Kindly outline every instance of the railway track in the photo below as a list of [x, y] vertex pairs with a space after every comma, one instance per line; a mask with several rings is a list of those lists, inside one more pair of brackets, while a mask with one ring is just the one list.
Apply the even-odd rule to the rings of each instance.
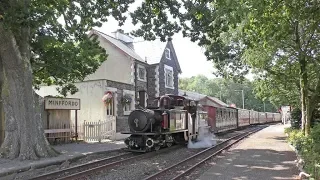
[[217, 156], [218, 154], [227, 149], [233, 145], [251, 134], [256, 132], [266, 127], [258, 127], [245, 132], [234, 136], [220, 143], [215, 146], [213, 146], [202, 151], [169, 167], [149, 176], [143, 180], [162, 180], [166, 179], [175, 180], [181, 179], [191, 172], [194, 169], [198, 167], [205, 162], [213, 157]]
[[110, 157], [97, 160], [92, 162], [86, 163], [68, 168], [48, 173], [35, 177], [31, 178], [31, 180], [51, 180], [55, 179], [56, 180], [75, 179], [82, 178], [105, 169], [113, 167], [117, 165], [131, 161], [136, 160], [147, 158], [153, 156], [157, 154], [163, 153], [177, 149], [182, 147], [180, 145], [176, 145], [169, 148], [166, 148], [162, 150], [149, 152], [150, 153], [140, 154], [129, 152], [124, 153]]

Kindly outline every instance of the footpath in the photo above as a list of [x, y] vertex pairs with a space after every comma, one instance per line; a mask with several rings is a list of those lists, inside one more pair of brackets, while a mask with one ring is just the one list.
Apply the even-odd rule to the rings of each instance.
[[250, 136], [238, 145], [234, 147], [218, 158], [209, 170], [204, 173], [199, 179], [202, 180], [277, 180], [295, 180], [299, 179], [299, 171], [295, 164], [296, 156], [295, 152], [290, 147], [286, 141], [286, 137], [284, 133], [284, 129], [288, 125], [272, 125]]
[[0, 158], [0, 179], [5, 176], [19, 172], [23, 172], [32, 169], [37, 169], [53, 165], [59, 165], [67, 161], [72, 161], [86, 156], [87, 155], [92, 154], [107, 153], [114, 150], [120, 149], [126, 147], [123, 140], [114, 141], [99, 143], [87, 143], [83, 142], [66, 144], [52, 146], [61, 153], [59, 156], [52, 158], [43, 158], [39, 160], [33, 161], [26, 161], [12, 160], [4, 159]]

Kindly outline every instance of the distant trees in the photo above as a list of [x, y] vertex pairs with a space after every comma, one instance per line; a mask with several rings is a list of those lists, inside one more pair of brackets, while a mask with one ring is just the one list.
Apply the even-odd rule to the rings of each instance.
[[230, 105], [232, 103], [236, 104], [236, 106], [242, 108], [242, 97], [241, 92], [234, 90], [244, 90], [245, 109], [253, 109], [259, 111], [266, 111], [273, 111], [273, 112], [277, 110], [276, 106], [269, 101], [265, 101], [265, 103], [260, 99], [256, 97], [254, 90], [254, 84], [246, 79], [242, 84], [233, 82], [233, 81], [220, 78], [210, 79], [202, 75], [197, 75], [199, 76], [195, 76], [188, 78], [181, 78], [179, 81], [179, 88], [183, 90], [192, 91], [215, 97], [220, 99], [224, 102]]

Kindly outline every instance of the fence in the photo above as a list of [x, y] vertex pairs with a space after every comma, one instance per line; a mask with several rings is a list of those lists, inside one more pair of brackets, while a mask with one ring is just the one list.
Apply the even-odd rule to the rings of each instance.
[[107, 120], [95, 122], [90, 122], [84, 121], [83, 128], [84, 135], [83, 137], [85, 142], [93, 142], [97, 141], [100, 142], [105, 139], [115, 140], [116, 128], [116, 117], [114, 116], [109, 116], [107, 119]]

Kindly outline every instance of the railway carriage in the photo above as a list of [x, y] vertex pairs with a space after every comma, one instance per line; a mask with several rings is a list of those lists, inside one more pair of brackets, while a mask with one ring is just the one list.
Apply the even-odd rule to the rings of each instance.
[[250, 114], [251, 114], [250, 110], [243, 109], [239, 109], [238, 112], [238, 125], [239, 127], [248, 126], [250, 125]]
[[250, 125], [260, 124], [259, 123], [259, 112], [251, 110], [250, 111]]

